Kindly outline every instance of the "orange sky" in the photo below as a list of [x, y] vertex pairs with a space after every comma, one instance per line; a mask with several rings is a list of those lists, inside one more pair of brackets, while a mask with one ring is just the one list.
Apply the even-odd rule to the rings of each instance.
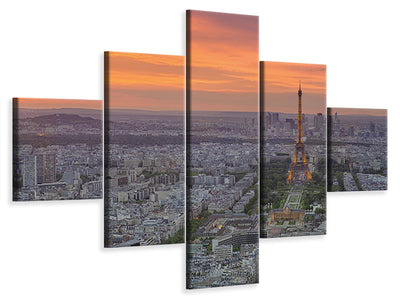
[[123, 109], [154, 110], [173, 110], [182, 111], [184, 108], [184, 56], [161, 55], [113, 52], [106, 52], [109, 62], [109, 95], [108, 104], [110, 108]]
[[333, 115], [337, 112], [339, 116], [340, 115], [362, 115], [381, 116], [387, 116], [387, 109], [377, 109], [357, 108], [328, 108], [328, 112]]
[[254, 16], [197, 11], [189, 11], [188, 16], [190, 24], [190, 38], [187, 50], [191, 52], [189, 64], [191, 80], [189, 88], [191, 109], [195, 111], [258, 111], [258, 17]]
[[292, 113], [297, 113], [299, 79], [301, 80], [302, 92], [302, 103], [303, 113], [308, 114], [312, 114], [321, 113], [326, 114], [326, 65], [277, 62], [263, 62], [264, 80], [264, 111]]
[[49, 99], [39, 98], [14, 98], [19, 108], [34, 109], [48, 109], [71, 108], [95, 109], [102, 110], [103, 101], [99, 100], [88, 100], [66, 99], [53, 99], [47, 98]]

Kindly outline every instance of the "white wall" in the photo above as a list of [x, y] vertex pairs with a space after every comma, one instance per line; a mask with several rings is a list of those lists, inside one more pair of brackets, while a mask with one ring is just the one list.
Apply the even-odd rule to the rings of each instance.
[[[260, 298], [267, 299], [398, 299], [399, 241], [399, 224], [400, 202], [397, 191], [400, 167], [395, 158], [399, 150], [398, 127], [400, 76], [399, 18], [396, 1], [328, 1], [260, 1], [74, 1], [31, 1], [3, 0], [0, 4], [0, 95], [3, 143], [1, 149], [1, 172], [2, 196], [0, 203], [0, 299], [97, 299], [167, 297], [178, 299], [185, 297], [214, 299], [222, 297], [226, 299]], [[184, 54], [185, 9], [195, 9], [260, 15], [260, 60], [323, 63], [328, 64], [328, 106], [389, 108], [389, 192], [328, 194], [328, 236], [322, 237], [262, 240], [260, 247], [260, 284], [246, 287], [223, 288], [198, 291], [184, 291], [184, 245], [125, 249], [102, 249], [103, 201], [77, 201], [34, 203], [11, 203], [11, 97], [37, 97], [103, 99], [103, 50], [174, 54]]]

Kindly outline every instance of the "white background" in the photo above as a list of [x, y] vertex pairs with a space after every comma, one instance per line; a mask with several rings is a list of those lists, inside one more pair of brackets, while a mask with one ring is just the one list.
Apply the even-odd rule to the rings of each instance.
[[[286, 1], [160, 1], [8, 1], [2, 0], [0, 4], [0, 89], [2, 143], [1, 151], [0, 250], [0, 299], [74, 299], [163, 298], [180, 299], [184, 297], [215, 299], [399, 299], [399, 219], [400, 213], [399, 184], [400, 161], [395, 159], [400, 149], [398, 129], [400, 81], [399, 10], [395, 1]], [[185, 291], [185, 250], [183, 245], [123, 249], [103, 249], [103, 201], [75, 201], [35, 203], [11, 203], [11, 97], [40, 97], [94, 99], [103, 99], [103, 54], [104, 50], [184, 55], [185, 51], [185, 9], [194, 9], [260, 15], [260, 60], [317, 63], [327, 64], [328, 106], [389, 108], [389, 192], [328, 194], [328, 236], [320, 237], [262, 240], [260, 244], [260, 281], [258, 285], [191, 291]]]

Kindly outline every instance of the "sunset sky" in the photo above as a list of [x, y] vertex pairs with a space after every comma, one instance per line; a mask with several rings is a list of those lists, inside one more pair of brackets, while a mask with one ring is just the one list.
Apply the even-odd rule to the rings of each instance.
[[191, 78], [189, 91], [191, 98], [191, 110], [196, 111], [258, 111], [258, 51], [258, 17], [254, 16], [197, 11], [189, 11], [188, 16], [190, 24], [187, 28], [190, 32], [190, 38], [187, 42], [187, 51], [191, 51], [189, 65]]
[[109, 62], [109, 69], [104, 71], [109, 74], [109, 96], [108, 103], [110, 108], [121, 109], [156, 110], [183, 111], [184, 107], [184, 56], [144, 54], [113, 52], [106, 52]]
[[19, 108], [30, 109], [49, 109], [70, 108], [93, 109], [102, 110], [103, 101], [99, 100], [86, 100], [64, 99], [53, 99], [47, 98], [49, 99], [39, 98], [14, 98]]
[[362, 115], [381, 116], [387, 116], [387, 109], [376, 109], [356, 108], [328, 108], [328, 112], [333, 115], [337, 112], [339, 116], [340, 115]]
[[326, 114], [326, 65], [276, 62], [264, 62], [263, 72], [264, 70], [264, 111], [274, 112], [297, 113], [299, 79], [301, 80], [302, 94], [302, 103], [303, 113], [308, 114], [312, 114], [321, 113]]

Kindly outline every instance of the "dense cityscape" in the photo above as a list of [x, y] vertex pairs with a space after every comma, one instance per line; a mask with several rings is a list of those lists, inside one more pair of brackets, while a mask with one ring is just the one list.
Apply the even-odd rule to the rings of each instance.
[[103, 153], [102, 134], [102, 111], [85, 109], [60, 109], [48, 110], [15, 108], [14, 115], [14, 153], [13, 157], [14, 187], [14, 201], [51, 200], [90, 199], [102, 198], [103, 192], [103, 168], [102, 157]]
[[302, 140], [304, 144], [307, 166], [312, 179], [289, 182], [288, 176], [294, 157], [297, 132], [298, 116], [294, 114], [271, 112], [267, 112], [262, 115], [261, 160], [261, 237], [276, 237], [314, 235], [326, 234], [326, 116], [321, 113], [315, 114], [302, 114]]
[[353, 109], [340, 109], [341, 111], [345, 110], [346, 114], [342, 114], [334, 108], [327, 110], [330, 114], [328, 120], [328, 140], [329, 144], [328, 161], [328, 191], [364, 191], [387, 190], [387, 116], [368, 115], [372, 112], [368, 109], [364, 109], [364, 115], [357, 110], [357, 114], [352, 114]]
[[188, 133], [188, 158], [187, 247], [188, 262], [187, 269], [187, 288], [197, 288], [254, 283], [258, 282], [258, 239], [259, 235], [258, 168], [258, 117], [257, 113], [207, 112], [207, 117], [203, 116], [194, 112], [191, 117], [191, 129]]
[[185, 182], [184, 173], [184, 123], [183, 114], [178, 112], [158, 112], [129, 110], [119, 111], [115, 109], [110, 112], [110, 118], [106, 124], [105, 149], [106, 185], [105, 200], [105, 247], [114, 247], [137, 246], [184, 242], [184, 211], [185, 203], [184, 186]]

